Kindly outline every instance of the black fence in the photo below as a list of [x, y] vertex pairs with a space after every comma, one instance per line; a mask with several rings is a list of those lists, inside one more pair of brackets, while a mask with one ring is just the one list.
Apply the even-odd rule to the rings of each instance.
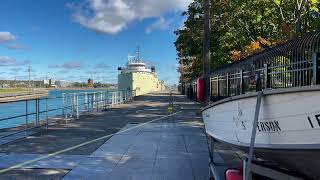
[[[320, 41], [320, 32], [314, 32], [293, 40], [281, 45], [268, 49], [256, 54], [227, 65], [218, 68], [212, 71], [210, 87], [211, 91], [211, 100], [216, 101], [231, 96], [239, 95], [254, 91], [258, 91], [266, 89], [289, 88], [293, 87], [308, 86], [320, 84], [320, 49], [319, 45]], [[180, 84], [179, 90], [190, 98], [193, 99], [197, 99], [197, 79]]]

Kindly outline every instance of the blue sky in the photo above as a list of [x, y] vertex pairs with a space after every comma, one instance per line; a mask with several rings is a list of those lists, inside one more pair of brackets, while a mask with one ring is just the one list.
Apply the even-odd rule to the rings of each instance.
[[32, 79], [42, 79], [47, 76], [72, 81], [85, 81], [90, 77], [97, 81], [117, 83], [117, 66], [126, 64], [128, 52], [134, 53], [138, 45], [142, 48], [142, 58], [151, 64], [155, 65], [160, 78], [166, 81], [170, 84], [177, 83], [178, 79], [176, 55], [174, 44], [175, 38], [173, 31], [183, 25], [183, 18], [180, 13], [187, 8], [190, 0], [163, 0], [159, 1], [151, 0], [84, 0], [80, 1], [62, 0], [1, 0], [0, 13], [0, 79], [27, 79], [27, 65], [33, 68]]

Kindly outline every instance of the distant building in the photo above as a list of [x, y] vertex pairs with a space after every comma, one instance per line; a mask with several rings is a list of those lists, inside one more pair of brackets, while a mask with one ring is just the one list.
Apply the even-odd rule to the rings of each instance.
[[[25, 88], [29, 87], [29, 81], [27, 80], [0, 80], [0, 88], [18, 87], [27, 87]], [[44, 86], [44, 82], [43, 81], [31, 80], [30, 83], [31, 87], [42, 87]]]
[[50, 86], [54, 86], [56, 81], [57, 80], [51, 79], [49, 79], [49, 84]]
[[93, 86], [93, 79], [89, 78], [87, 82], [88, 86]]
[[43, 79], [43, 84], [45, 85], [49, 85], [49, 79], [45, 79], [44, 81]]
[[56, 82], [57, 81], [51, 78], [49, 79], [43, 80], [44, 85], [48, 86], [46, 87], [51, 87], [56, 88], [57, 87]]
[[59, 87], [67, 87], [71, 85], [71, 82], [69, 82], [65, 80], [56, 80], [55, 82], [55, 86], [56, 85]]

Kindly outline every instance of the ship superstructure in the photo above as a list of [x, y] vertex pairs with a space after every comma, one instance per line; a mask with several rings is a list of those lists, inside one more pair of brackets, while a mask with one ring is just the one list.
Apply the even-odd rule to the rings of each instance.
[[140, 59], [140, 53], [138, 49], [137, 56], [128, 56], [128, 61], [125, 67], [120, 67], [118, 68], [119, 72], [118, 77], [118, 89], [121, 90], [134, 90], [136, 91], [136, 95], [142, 95], [151, 92], [163, 90], [165, 89], [164, 82], [164, 81], [159, 80], [156, 72], [155, 71], [155, 67], [148, 67], [147, 64]]

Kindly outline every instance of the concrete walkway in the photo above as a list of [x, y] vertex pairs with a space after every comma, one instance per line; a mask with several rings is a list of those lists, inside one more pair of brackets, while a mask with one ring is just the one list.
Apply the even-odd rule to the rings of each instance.
[[160, 179], [203, 180], [207, 178], [208, 172], [207, 164], [208, 160], [207, 142], [202, 130], [198, 126], [193, 124], [173, 123], [151, 123], [146, 125], [136, 128], [137, 124], [128, 124], [124, 129], [132, 129], [115, 135], [94, 152], [91, 156], [66, 175], [64, 179], [91, 179], [134, 180], [156, 180]]
[[[50, 127], [46, 133], [40, 133], [0, 146], [0, 170], [19, 164], [15, 169], [0, 173], [0, 179], [116, 179], [151, 179], [194, 180], [206, 179], [208, 174], [208, 159], [207, 144], [203, 129], [203, 124], [200, 117], [195, 114], [200, 106], [177, 94], [172, 97], [175, 103], [174, 110], [177, 114], [168, 117], [167, 109], [170, 98], [167, 93], [156, 93], [138, 97], [134, 102], [116, 107], [105, 112], [98, 112], [92, 115], [84, 116], [78, 120], [67, 124], [61, 123]], [[51, 157], [42, 159], [38, 161], [33, 161], [34, 159], [44, 157], [51, 153], [60, 152]], [[63, 150], [80, 144], [84, 144], [77, 148], [73, 148], [67, 151]], [[182, 106], [184, 110], [180, 112]]]

